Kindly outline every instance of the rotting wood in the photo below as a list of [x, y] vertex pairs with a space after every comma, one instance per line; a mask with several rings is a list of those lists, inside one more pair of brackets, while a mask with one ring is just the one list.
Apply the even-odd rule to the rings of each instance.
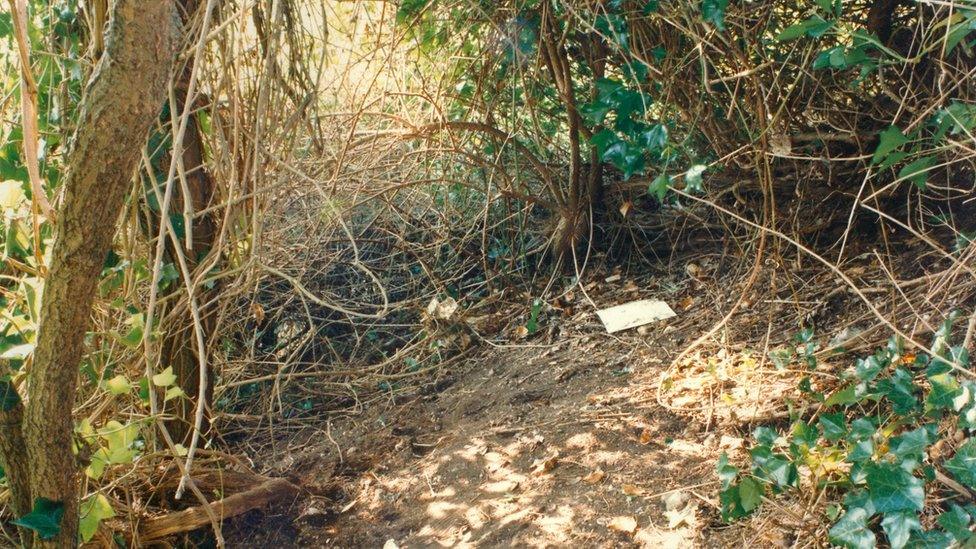
[[[210, 505], [216, 515], [223, 520], [260, 508], [276, 500], [296, 496], [300, 488], [286, 479], [280, 478], [271, 478], [252, 488], [211, 503]], [[138, 529], [138, 541], [143, 544], [208, 526], [210, 522], [206, 511], [201, 505], [144, 521]]]

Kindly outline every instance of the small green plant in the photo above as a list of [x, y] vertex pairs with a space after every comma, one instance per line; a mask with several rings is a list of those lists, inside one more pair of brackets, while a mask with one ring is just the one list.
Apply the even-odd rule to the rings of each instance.
[[[819, 410], [809, 419], [793, 418], [791, 426], [783, 431], [765, 426], [755, 429], [748, 467], [739, 469], [723, 454], [718, 463], [722, 520], [730, 521], [747, 516], [761, 505], [763, 498], [790, 491], [824, 491], [840, 503], [826, 508], [825, 518], [831, 522], [829, 541], [839, 546], [862, 549], [877, 546], [880, 533], [891, 547], [946, 547], [976, 540], [970, 526], [976, 518], [976, 507], [967, 499], [953, 500], [961, 494], [947, 492], [936, 502], [932, 497], [947, 478], [967, 488], [976, 490], [976, 439], [970, 436], [976, 425], [976, 379], [967, 373], [970, 363], [966, 348], [950, 345], [953, 323], [959, 314], [953, 312], [937, 331], [931, 346], [932, 355], [907, 352], [900, 337], [892, 337], [884, 348], [855, 362], [854, 367], [842, 377], [842, 385], [822, 401]], [[815, 367], [813, 333], [806, 330], [796, 338], [808, 367]], [[938, 505], [941, 512], [934, 524], [923, 525], [921, 513]], [[935, 445], [950, 448], [958, 443], [955, 453], [929, 451]]]

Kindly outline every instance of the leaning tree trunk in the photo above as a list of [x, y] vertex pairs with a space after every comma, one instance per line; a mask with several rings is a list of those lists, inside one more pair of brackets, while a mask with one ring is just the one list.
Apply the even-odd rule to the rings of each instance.
[[93, 293], [107, 253], [111, 248], [118, 218], [149, 128], [157, 116], [171, 72], [181, 27], [172, 0], [116, 0], [113, 5], [104, 54], [96, 67], [81, 104], [77, 130], [67, 161], [64, 204], [61, 210], [41, 305], [41, 320], [29, 382], [28, 399], [23, 427], [30, 469], [30, 498], [44, 498], [64, 505], [60, 534], [49, 540], [34, 540], [41, 547], [75, 547], [78, 540], [78, 465], [72, 451], [73, 426], [72, 411], [78, 376], [78, 365], [84, 351], [84, 337], [89, 325]]

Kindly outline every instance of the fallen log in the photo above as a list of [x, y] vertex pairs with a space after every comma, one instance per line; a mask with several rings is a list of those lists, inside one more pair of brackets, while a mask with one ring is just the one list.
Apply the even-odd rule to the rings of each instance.
[[[264, 506], [276, 500], [297, 495], [300, 488], [283, 478], [272, 478], [252, 488], [210, 503], [211, 508], [219, 519], [224, 520]], [[176, 534], [188, 532], [210, 525], [210, 520], [203, 506], [197, 506], [166, 515], [149, 519], [142, 522], [138, 529], [138, 542], [142, 544], [160, 540]]]

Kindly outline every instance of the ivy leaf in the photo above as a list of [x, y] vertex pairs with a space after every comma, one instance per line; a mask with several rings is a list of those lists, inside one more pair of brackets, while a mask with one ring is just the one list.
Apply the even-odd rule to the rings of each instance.
[[605, 118], [613, 108], [601, 101], [595, 101], [593, 102], [585, 103], [579, 107], [579, 112], [588, 125], [593, 126], [598, 126], [603, 124]]
[[129, 393], [132, 387], [125, 375], [120, 374], [105, 382], [105, 386], [111, 395], [120, 395]]
[[870, 517], [865, 509], [857, 507], [848, 510], [845, 514], [829, 531], [829, 541], [837, 545], [851, 549], [873, 549], [877, 544], [875, 535], [869, 528], [867, 522]]
[[890, 126], [880, 133], [879, 138], [880, 140], [872, 159], [872, 164], [876, 164], [888, 156], [892, 152], [909, 141], [909, 140], [901, 131], [897, 126]]
[[707, 168], [704, 164], [697, 164], [689, 168], [685, 174], [685, 180], [687, 189], [691, 192], [703, 192], [702, 176]]
[[739, 500], [743, 510], [747, 513], [749, 513], [756, 509], [761, 504], [761, 498], [764, 492], [764, 486], [751, 477], [746, 477], [741, 482], [739, 486]]
[[844, 413], [834, 413], [832, 414], [821, 414], [818, 420], [818, 424], [823, 433], [823, 437], [829, 441], [837, 441], [844, 437], [847, 433], [847, 427], [845, 423]]
[[916, 386], [914, 384], [912, 374], [903, 368], [897, 368], [891, 377], [880, 380], [877, 385], [879, 392], [885, 396], [891, 402], [893, 410], [896, 414], [903, 415], [913, 412], [918, 408], [918, 400], [915, 395]]
[[11, 13], [0, 13], [0, 38], [4, 38], [12, 34], [13, 28], [12, 22], [12, 18]]
[[816, 38], [821, 36], [834, 26], [833, 22], [827, 21], [818, 15], [814, 16], [806, 20], [786, 28], [775, 37], [775, 41], [784, 42], [796, 39], [805, 35]]
[[796, 467], [786, 456], [772, 452], [768, 446], [761, 445], [749, 450], [753, 465], [752, 471], [755, 476], [771, 483], [778, 489], [797, 485], [798, 473]]
[[619, 137], [612, 131], [608, 129], [605, 129], [593, 135], [590, 139], [590, 143], [596, 147], [598, 154], [602, 157], [610, 147], [613, 144], [620, 141]]
[[702, 14], [705, 21], [712, 24], [720, 31], [724, 31], [726, 27], [724, 21], [728, 4], [728, 0], [703, 0], [701, 6]]
[[160, 387], [167, 387], [176, 382], [176, 376], [173, 372], [172, 366], [168, 367], [158, 374], [154, 375], [152, 378], [153, 385]]
[[668, 131], [667, 126], [660, 124], [656, 124], [648, 130], [642, 133], [640, 136], [642, 142], [649, 150], [656, 151], [663, 149], [667, 145], [668, 137]]
[[17, 407], [21, 401], [19, 394], [11, 381], [9, 376], [3, 376], [0, 380], [0, 410], [7, 412]]
[[923, 481], [902, 468], [896, 464], [886, 463], [870, 463], [865, 466], [866, 470], [866, 478], [869, 496], [877, 512], [887, 513], [901, 511], [921, 511], [924, 506], [924, 492]]
[[857, 394], [857, 385], [849, 385], [843, 389], [835, 392], [824, 402], [825, 406], [843, 405], [844, 406], [857, 403], [860, 399]]
[[757, 440], [761, 444], [772, 446], [779, 437], [779, 434], [772, 428], [764, 426], [759, 426], [753, 432], [753, 438]]
[[663, 202], [668, 190], [670, 183], [670, 178], [665, 174], [661, 174], [651, 182], [648, 188], [648, 192], [656, 196], [659, 202]]
[[954, 377], [947, 373], [941, 373], [929, 377], [929, 381], [931, 385], [931, 389], [926, 399], [926, 403], [929, 408], [935, 410], [951, 408], [954, 400], [962, 391], [962, 389]]
[[890, 451], [896, 456], [903, 459], [908, 458], [920, 458], [924, 457], [925, 450], [930, 443], [928, 431], [926, 428], [922, 427], [890, 439], [889, 446]]
[[927, 175], [929, 168], [936, 162], [934, 157], [929, 156], [920, 158], [906, 165], [899, 172], [898, 179], [907, 179], [913, 182], [920, 190], [925, 190], [927, 186]]
[[174, 399], [185, 397], [185, 392], [181, 388], [177, 386], [173, 386], [166, 390], [164, 398], [164, 403]]
[[887, 514], [882, 521], [882, 527], [887, 537], [892, 549], [901, 549], [907, 545], [913, 531], [921, 531], [922, 529], [919, 519], [916, 513], [910, 512], [900, 512]]
[[62, 502], [49, 500], [45, 498], [41, 497], [35, 500], [33, 508], [31, 512], [12, 522], [14, 524], [35, 531], [40, 539], [45, 540], [49, 540], [57, 536], [61, 530], [61, 523], [64, 511], [64, 505]]
[[396, 20], [397, 24], [402, 24], [407, 22], [417, 16], [432, 0], [403, 0], [396, 14]]
[[937, 530], [923, 531], [919, 530], [912, 533], [909, 543], [911, 547], [923, 549], [942, 549], [950, 547], [952, 543], [952, 539], [950, 535], [944, 532]]
[[970, 438], [959, 448], [954, 456], [944, 464], [946, 471], [950, 473], [956, 480], [971, 488], [976, 489], [976, 439]]
[[722, 485], [722, 489], [728, 489], [739, 473], [739, 469], [729, 464], [727, 453], [722, 452], [717, 463], [717, 473]]
[[80, 510], [79, 532], [83, 541], [86, 542], [90, 541], [96, 532], [101, 521], [117, 516], [107, 498], [101, 494], [96, 494], [81, 503]]
[[951, 508], [939, 516], [937, 520], [938, 524], [940, 525], [959, 542], [963, 543], [969, 539], [973, 534], [969, 531], [970, 515], [959, 505], [953, 504]]

